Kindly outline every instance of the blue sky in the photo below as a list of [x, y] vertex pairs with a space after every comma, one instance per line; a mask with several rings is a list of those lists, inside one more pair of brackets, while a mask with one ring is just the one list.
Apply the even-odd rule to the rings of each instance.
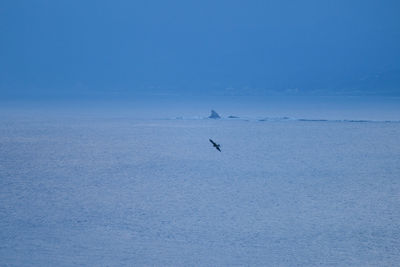
[[329, 1], [313, 0], [297, 1], [291, 0], [253, 1], [223, 0], [181, 1], [177, 0], [163, 1], [99, 1], [3, 0], [0, 4], [0, 97], [20, 97], [82, 95], [205, 95], [209, 94], [250, 95], [286, 94], [295, 95], [400, 95], [400, 2], [395, 0], [341, 0]]

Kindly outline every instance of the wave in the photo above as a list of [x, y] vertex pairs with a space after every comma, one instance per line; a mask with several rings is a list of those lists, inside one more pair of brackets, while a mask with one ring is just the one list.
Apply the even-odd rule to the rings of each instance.
[[217, 120], [207, 118], [209, 117], [191, 117], [177, 116], [179, 117], [169, 118], [166, 120], [211, 120], [218, 121], [218, 120], [225, 121], [248, 121], [271, 122], [290, 122], [288, 121], [296, 122], [294, 121], [301, 122], [332, 122], [355, 123], [400, 123], [400, 120], [375, 120], [353, 119], [325, 119], [303, 118], [296, 118], [284, 116], [285, 117], [265, 117], [261, 119], [254, 118], [248, 117], [239, 117], [235, 116], [223, 117]]
[[372, 122], [391, 123], [400, 123], [400, 120], [369, 120], [349, 119], [322, 119], [302, 118], [298, 118], [284, 117], [272, 118], [268, 117], [263, 119], [259, 119], [258, 121], [292, 121], [311, 122], [339, 122], [358, 123], [367, 123]]

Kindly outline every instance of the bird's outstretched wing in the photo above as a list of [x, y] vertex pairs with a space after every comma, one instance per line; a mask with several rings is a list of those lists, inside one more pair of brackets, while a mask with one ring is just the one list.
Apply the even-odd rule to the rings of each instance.
[[217, 145], [213, 140], [209, 139], [209, 140], [214, 146], [218, 146]]

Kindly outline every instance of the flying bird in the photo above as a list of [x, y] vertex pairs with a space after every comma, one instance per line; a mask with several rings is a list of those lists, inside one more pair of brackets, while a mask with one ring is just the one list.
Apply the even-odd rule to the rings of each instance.
[[216, 144], [213, 140], [209, 139], [209, 140], [217, 150], [221, 152], [220, 148], [220, 144]]

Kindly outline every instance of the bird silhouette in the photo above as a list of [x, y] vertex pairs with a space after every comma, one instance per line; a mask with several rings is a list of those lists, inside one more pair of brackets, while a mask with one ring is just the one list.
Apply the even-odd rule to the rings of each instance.
[[217, 150], [221, 152], [220, 148], [220, 144], [215, 143], [213, 140], [209, 139], [209, 140]]

